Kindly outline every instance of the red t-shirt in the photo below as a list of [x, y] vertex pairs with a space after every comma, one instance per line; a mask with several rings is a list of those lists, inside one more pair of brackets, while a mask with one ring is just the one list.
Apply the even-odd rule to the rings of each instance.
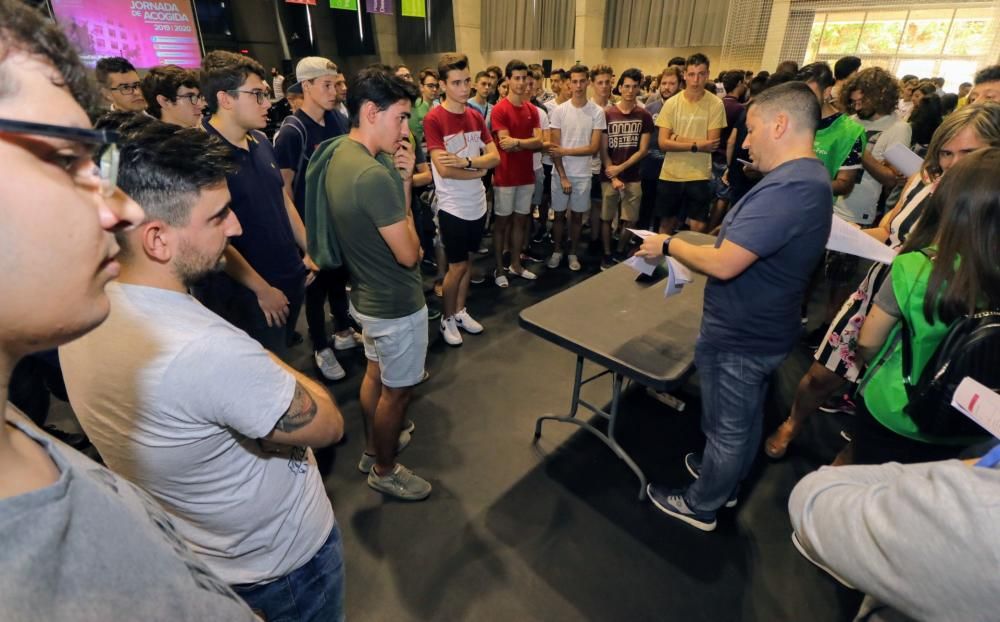
[[[463, 158], [475, 158], [482, 154], [486, 146], [493, 140], [481, 115], [471, 107], [466, 107], [462, 114], [450, 113], [443, 105], [432, 108], [424, 118], [423, 122], [428, 154], [436, 150], [443, 150]], [[486, 212], [486, 202], [483, 181], [479, 178], [463, 180], [442, 177], [432, 161], [431, 166], [439, 209], [466, 220], [476, 220]]]
[[[645, 109], [637, 106], [628, 114], [623, 113], [616, 105], [612, 104], [605, 109], [607, 124], [608, 154], [612, 164], [620, 164], [624, 162], [638, 151], [642, 134], [654, 132], [654, 123], [652, 117]], [[640, 182], [641, 163], [636, 163], [621, 173], [618, 178], [624, 182]], [[601, 177], [602, 181], [608, 181], [602, 166]]]
[[[540, 127], [540, 119], [537, 109], [528, 101], [523, 102], [521, 106], [515, 106], [505, 97], [495, 105], [491, 114], [491, 129], [496, 135], [501, 130], [508, 130], [510, 138], [527, 139], [533, 138], [535, 129]], [[510, 153], [498, 148], [501, 161], [494, 171], [493, 186], [512, 186], [533, 185], [535, 181], [533, 162], [533, 152], [527, 150]]]

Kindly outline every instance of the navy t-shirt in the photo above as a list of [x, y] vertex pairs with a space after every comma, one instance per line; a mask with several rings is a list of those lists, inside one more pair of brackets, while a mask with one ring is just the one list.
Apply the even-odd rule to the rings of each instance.
[[231, 208], [242, 226], [242, 235], [231, 239], [231, 243], [268, 284], [283, 290], [291, 286], [304, 276], [306, 272], [291, 226], [284, 202], [283, 182], [274, 155], [273, 148], [261, 132], [251, 132], [248, 138], [248, 149], [237, 148], [228, 141], [206, 120], [203, 125], [207, 132], [217, 135], [231, 148], [238, 171], [227, 176], [227, 183], [231, 196]]
[[[347, 120], [341, 113], [334, 111], [326, 111], [324, 115], [324, 125], [320, 125], [301, 109], [293, 115], [302, 125], [297, 128], [289, 125], [295, 121], [285, 121], [275, 137], [274, 148], [276, 159], [279, 169], [289, 169], [296, 172], [293, 182], [293, 200], [299, 215], [304, 215], [305, 189], [305, 171], [309, 160], [317, 147], [324, 141], [349, 132]], [[300, 131], [303, 126], [305, 130], [305, 161], [299, 171], [300, 158], [303, 152], [302, 135]]]
[[759, 258], [739, 275], [729, 280], [709, 277], [705, 291], [701, 338], [718, 349], [754, 354], [783, 354], [792, 349], [799, 335], [801, 302], [812, 273], [823, 254], [830, 233], [832, 217], [832, 194], [829, 176], [823, 164], [816, 158], [801, 158], [784, 163], [770, 172], [731, 209], [724, 220], [716, 244], [718, 248], [726, 239], [756, 254]]

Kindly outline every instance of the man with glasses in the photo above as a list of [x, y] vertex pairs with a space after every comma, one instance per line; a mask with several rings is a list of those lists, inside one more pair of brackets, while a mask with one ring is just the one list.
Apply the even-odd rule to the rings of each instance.
[[[305, 172], [312, 154], [320, 143], [348, 132], [347, 119], [334, 110], [339, 102], [336, 90], [337, 82], [343, 82], [343, 77], [332, 62], [323, 57], [305, 57], [296, 65], [296, 77], [303, 89], [303, 103], [299, 111], [284, 120], [275, 139], [275, 155], [283, 179], [285, 191], [292, 196], [300, 215], [305, 212]], [[335, 381], [344, 378], [346, 373], [337, 360], [334, 350], [346, 350], [360, 346], [360, 336], [356, 334], [350, 322], [346, 289], [347, 279], [346, 269], [342, 267], [334, 270], [321, 270], [306, 291], [306, 316], [316, 364], [325, 378]], [[324, 304], [328, 298], [333, 316], [335, 331], [332, 342], [325, 331], [325, 317]]]
[[107, 57], [99, 60], [96, 65], [96, 78], [104, 98], [112, 110], [121, 110], [133, 112], [140, 112], [146, 109], [147, 103], [141, 90], [141, 81], [135, 68], [127, 59], [120, 57]]
[[91, 158], [94, 148], [114, 139], [109, 133], [91, 130], [85, 109], [97, 102], [75, 50], [53, 24], [18, 0], [0, 0], [0, 73], [5, 88], [0, 91], [0, 154], [6, 173], [0, 183], [5, 200], [0, 211], [1, 278], [0, 337], [0, 439], [0, 536], [5, 545], [0, 558], [0, 596], [5, 620], [86, 618], [103, 619], [137, 618], [141, 619], [254, 620], [253, 612], [189, 550], [167, 513], [130, 483], [45, 434], [8, 402], [7, 380], [19, 359], [33, 352], [63, 345], [101, 324], [110, 310], [104, 286], [118, 275], [117, 246], [111, 232], [143, 220], [141, 208], [113, 186], [114, 160], [110, 155], [99, 169]]
[[202, 125], [210, 133], [222, 137], [230, 146], [239, 169], [227, 178], [234, 211], [243, 227], [243, 235], [234, 239], [227, 251], [226, 273], [240, 284], [214, 282], [207, 293], [213, 310], [260, 342], [264, 347], [280, 356], [285, 355], [303, 299], [305, 286], [316, 268], [306, 253], [305, 228], [291, 198], [284, 191], [284, 184], [271, 144], [259, 130], [266, 126], [269, 106], [263, 67], [255, 60], [227, 51], [212, 51], [203, 60], [202, 83], [212, 117]]
[[424, 134], [423, 120], [432, 107], [439, 105], [437, 101], [439, 90], [439, 83], [436, 71], [430, 68], [425, 68], [419, 72], [420, 97], [413, 103], [409, 125], [416, 144], [426, 157], [427, 153]]
[[200, 127], [206, 99], [201, 95], [197, 73], [184, 69], [176, 65], [165, 65], [151, 69], [141, 81], [141, 89], [143, 97], [148, 104], [147, 113], [163, 122], [185, 127]]

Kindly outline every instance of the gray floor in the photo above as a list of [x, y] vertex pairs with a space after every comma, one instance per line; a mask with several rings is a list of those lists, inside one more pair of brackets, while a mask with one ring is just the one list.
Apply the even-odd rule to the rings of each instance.
[[[474, 287], [468, 308], [487, 328], [481, 336], [469, 336], [461, 348], [446, 347], [433, 324], [427, 366], [432, 378], [419, 388], [409, 413], [416, 425], [413, 441], [400, 460], [435, 485], [429, 501], [413, 504], [390, 501], [369, 489], [355, 465], [364, 445], [357, 393], [364, 362], [360, 350], [341, 357], [349, 377], [330, 386], [345, 416], [347, 433], [344, 443], [322, 455], [326, 485], [344, 535], [349, 621], [468, 620], [567, 621], [586, 620], [823, 621], [851, 620], [861, 596], [844, 589], [799, 556], [792, 546], [785, 502], [797, 479], [832, 458], [838, 449], [841, 418], [818, 414], [784, 461], [770, 462], [763, 456], [736, 509], [721, 512], [717, 532], [706, 534], [670, 519], [637, 500], [637, 479], [600, 441], [563, 424], [546, 424], [539, 444], [531, 443], [535, 418], [544, 413], [566, 413], [575, 357], [517, 327], [519, 310], [588, 276], [597, 266], [588, 261], [583, 273], [537, 268], [543, 278], [531, 284], [515, 278], [507, 291], [488, 285]], [[679, 393], [689, 402], [685, 413], [676, 413], [636, 389], [623, 401], [622, 441], [653, 480], [679, 486], [688, 483], [683, 454], [700, 448], [696, 378]], [[772, 430], [787, 412], [791, 394], [809, 359], [804, 349], [793, 354], [780, 371], [768, 407], [765, 431]], [[584, 391], [596, 404], [607, 401], [611, 381], [599, 381]], [[317, 376], [307, 345], [296, 348], [295, 366]], [[57, 403], [51, 419], [61, 427], [72, 428], [64, 405]]]

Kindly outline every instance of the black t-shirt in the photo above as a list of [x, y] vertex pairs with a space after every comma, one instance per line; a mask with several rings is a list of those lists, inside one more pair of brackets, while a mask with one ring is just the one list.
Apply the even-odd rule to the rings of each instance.
[[304, 215], [305, 201], [305, 173], [308, 162], [318, 145], [329, 139], [347, 133], [349, 129], [347, 119], [338, 111], [328, 111], [324, 113], [324, 125], [320, 125], [301, 109], [283, 123], [275, 138], [275, 155], [279, 168], [295, 171], [293, 182], [293, 201], [300, 215]]

